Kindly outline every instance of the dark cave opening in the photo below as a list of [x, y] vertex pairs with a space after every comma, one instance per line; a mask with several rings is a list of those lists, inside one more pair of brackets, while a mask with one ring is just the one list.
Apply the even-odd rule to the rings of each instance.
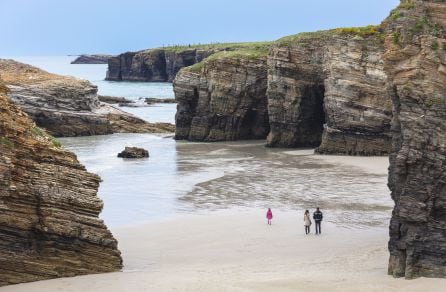
[[292, 142], [292, 146], [297, 147], [317, 147], [321, 145], [323, 131], [326, 118], [324, 106], [325, 88], [324, 84], [314, 84], [303, 87], [302, 94], [300, 99], [299, 110], [297, 114], [296, 128], [295, 129], [294, 138]]

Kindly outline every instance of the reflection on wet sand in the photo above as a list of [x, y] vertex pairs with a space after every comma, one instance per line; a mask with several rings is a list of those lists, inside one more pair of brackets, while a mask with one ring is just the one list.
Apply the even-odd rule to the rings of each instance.
[[[329, 221], [345, 225], [387, 225], [391, 210], [392, 204], [386, 184], [387, 180], [387, 174], [371, 174], [357, 167], [324, 163], [322, 160], [312, 158], [313, 155], [287, 155], [284, 150], [264, 148], [263, 143], [230, 143], [212, 144], [212, 150], [209, 145], [193, 144], [182, 147], [178, 151], [181, 163], [178, 169], [187, 172], [192, 164], [194, 168], [202, 167], [219, 168], [224, 171], [224, 175], [216, 179], [197, 184], [192, 191], [179, 198], [189, 208], [214, 210], [224, 208], [242, 207], [247, 208], [265, 208], [269, 207], [300, 212], [305, 209], [313, 209], [318, 206], [325, 210]], [[352, 160], [356, 157], [345, 157]], [[209, 148], [205, 152], [203, 148]]]
[[[313, 155], [311, 151], [302, 151], [300, 155], [295, 155], [288, 149], [272, 149], [264, 147], [264, 141], [248, 141], [217, 143], [199, 143], [177, 142], [172, 139], [154, 135], [117, 134], [109, 136], [103, 136], [61, 139], [62, 143], [77, 154], [80, 160], [91, 171], [99, 174], [103, 180], [99, 193], [106, 205], [102, 216], [110, 226], [130, 225], [158, 218], [172, 217], [184, 213], [208, 212], [223, 209], [263, 209], [269, 207], [279, 210], [293, 210], [300, 212], [305, 209], [313, 209], [318, 206], [325, 210], [326, 220], [346, 227], [364, 227], [372, 225], [386, 226], [390, 215], [392, 204], [386, 184], [388, 179], [385, 171], [381, 173], [371, 173], [355, 165], [356, 157], [345, 157], [352, 164], [329, 163]], [[116, 154], [126, 146], [134, 146], [146, 148], [150, 151], [150, 159], [127, 161], [117, 159]], [[369, 163], [381, 163], [383, 169], [387, 168], [382, 158], [370, 158]]]

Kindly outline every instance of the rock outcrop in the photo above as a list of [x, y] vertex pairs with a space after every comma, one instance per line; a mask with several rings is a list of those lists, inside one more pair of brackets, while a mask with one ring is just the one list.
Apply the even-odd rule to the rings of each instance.
[[71, 64], [107, 64], [109, 59], [113, 57], [112, 55], [100, 54], [95, 54], [93, 55], [81, 55], [71, 62]]
[[446, 277], [446, 61], [446, 1], [402, 1], [385, 23], [388, 29], [384, 59], [386, 71], [389, 77], [389, 91], [392, 97], [394, 113], [392, 124], [393, 141], [390, 162], [389, 184], [395, 204], [390, 225], [390, 234], [389, 249], [390, 253], [389, 272], [392, 276], [409, 278], [420, 277]]
[[195, 49], [183, 49], [167, 48], [165, 49], [154, 49], [136, 52], [128, 52], [109, 59], [106, 80], [115, 81], [133, 81], [156, 82], [171, 82], [179, 70], [184, 67], [190, 66], [203, 60], [215, 51], [211, 49], [207, 50]]
[[177, 103], [177, 101], [173, 98], [145, 98], [145, 103], [150, 105], [152, 104], [165, 103], [163, 104], [170, 103]]
[[[329, 154], [376, 155], [388, 154], [390, 150], [390, 139], [391, 101], [386, 89], [387, 76], [384, 72], [382, 55], [384, 48], [380, 28], [370, 27], [350, 29], [338, 29], [287, 37], [277, 41], [271, 47], [267, 56], [255, 60], [244, 58], [242, 54], [231, 52], [232, 58], [217, 58], [223, 53], [217, 53], [201, 63], [185, 69], [180, 72], [174, 82], [174, 88], [178, 105], [176, 138], [181, 139], [204, 141], [264, 138], [265, 132], [270, 128], [267, 144], [272, 147], [319, 147], [317, 152]], [[251, 132], [258, 130], [254, 135], [239, 134], [240, 121], [234, 120], [234, 116], [251, 119], [249, 109], [255, 109], [258, 121], [251, 125]], [[254, 63], [261, 70], [252, 70]], [[254, 91], [252, 80], [258, 83]], [[214, 134], [216, 128], [219, 134]]]
[[134, 102], [131, 100], [129, 100], [124, 97], [108, 96], [98, 95], [98, 97], [99, 101], [110, 104], [126, 104]]
[[149, 152], [146, 150], [142, 148], [132, 147], [125, 147], [125, 148], [122, 152], [118, 153], [117, 157], [120, 158], [128, 158], [132, 159], [139, 158], [145, 158], [149, 157]]
[[338, 29], [292, 36], [279, 40], [269, 53], [268, 62], [269, 73], [268, 80], [268, 99], [271, 130], [267, 142], [270, 147], [318, 147], [317, 152], [327, 154], [374, 155], [388, 154], [390, 147], [391, 100], [386, 91], [387, 76], [384, 72], [382, 56], [383, 48], [379, 28], [367, 27], [354, 29]]
[[77, 160], [75, 155], [62, 149], [56, 141], [33, 123], [24, 112], [10, 102], [5, 93], [6, 87], [0, 84], [0, 286], [52, 278], [116, 271], [122, 267], [122, 260], [117, 246], [117, 242], [99, 217], [104, 203], [96, 196], [100, 180], [98, 176], [87, 172]]
[[151, 124], [132, 115], [99, 101], [97, 94], [97, 88], [88, 81], [49, 73], [32, 66], [9, 60], [0, 59], [0, 76], [10, 89], [11, 100], [18, 105], [35, 121], [38, 126], [46, 129], [54, 136], [83, 136], [108, 134], [120, 132], [151, 133], [157, 132], [166, 133], [166, 125]]
[[230, 52], [220, 52], [211, 57], [202, 64], [181, 70], [174, 82], [174, 89], [177, 102], [176, 127], [176, 139], [185, 139], [193, 141], [227, 141], [245, 139], [264, 139], [269, 131], [266, 91], [267, 85], [267, 76], [266, 55], [252, 57], [249, 53], [243, 54], [234, 54]]

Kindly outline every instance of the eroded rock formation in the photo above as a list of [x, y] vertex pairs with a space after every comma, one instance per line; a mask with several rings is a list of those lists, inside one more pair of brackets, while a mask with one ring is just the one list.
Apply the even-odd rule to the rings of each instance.
[[53, 136], [79, 136], [98, 135], [125, 132], [143, 133], [166, 132], [173, 130], [173, 126], [165, 124], [152, 124], [111, 106], [100, 102], [97, 95], [97, 88], [88, 81], [49, 73], [32, 66], [9, 60], [0, 59], [0, 76], [10, 89], [11, 100], [18, 105], [35, 121], [38, 126], [47, 129]]
[[[220, 61], [204, 61], [202, 66], [193, 66], [201, 70], [186, 69], [180, 72], [175, 81], [175, 92], [178, 103], [176, 138], [205, 141], [263, 138], [266, 129], [270, 128], [267, 144], [272, 147], [319, 147], [317, 152], [330, 154], [375, 155], [389, 154], [390, 148], [390, 138], [391, 101], [386, 89], [387, 77], [383, 69], [383, 47], [382, 34], [376, 26], [357, 29], [341, 29], [297, 35], [278, 40], [272, 46], [267, 57], [254, 59], [249, 62], [239, 54], [231, 58], [223, 58], [209, 57]], [[239, 111], [245, 111], [249, 108], [259, 109], [263, 111], [258, 135], [237, 135], [240, 122], [222, 122], [222, 117], [227, 116], [227, 111], [241, 117]], [[246, 80], [260, 80], [254, 92], [252, 84]], [[208, 136], [208, 131], [213, 128], [218, 129], [219, 133]], [[252, 70], [253, 63], [261, 65], [261, 70]], [[222, 84], [229, 90], [221, 90]]]
[[264, 139], [268, 133], [269, 129], [266, 92], [267, 84], [267, 75], [266, 56], [255, 58], [244, 56], [225, 56], [225, 52], [221, 52], [221, 56], [205, 61], [202, 68], [186, 68], [181, 70], [174, 82], [174, 89], [177, 101], [176, 128], [176, 139], [185, 139], [195, 141], [227, 141], [245, 139]]
[[378, 29], [370, 27], [356, 30], [333, 30], [300, 35], [279, 40], [271, 50], [268, 59], [269, 68], [268, 97], [271, 131], [268, 137], [268, 145], [283, 147], [318, 147], [318, 153], [335, 154], [372, 155], [388, 154], [390, 147], [390, 132], [391, 102], [386, 91], [386, 74], [384, 73], [382, 56], [383, 48]]
[[88, 172], [77, 160], [75, 155], [60, 148], [56, 141], [33, 123], [24, 112], [10, 102], [5, 93], [6, 87], [0, 84], [0, 286], [5, 285], [61, 277], [116, 271], [122, 267], [122, 260], [117, 246], [117, 242], [99, 217], [103, 205], [97, 194], [100, 178]]
[[205, 58], [213, 53], [213, 49], [206, 50], [196, 49], [188, 49], [188, 48], [176, 50], [174, 47], [167, 49], [154, 49], [136, 52], [128, 52], [109, 59], [106, 80], [117, 81], [134, 81], [157, 82], [171, 82], [179, 70], [184, 67], [190, 66], [201, 61]]
[[385, 23], [388, 28], [388, 36], [386, 40], [386, 49], [384, 57], [389, 78], [389, 91], [392, 97], [394, 108], [394, 117], [392, 123], [393, 140], [390, 161], [389, 185], [395, 205], [391, 219], [389, 249], [390, 253], [389, 272], [393, 276], [411, 278], [422, 276], [427, 277], [446, 277], [446, 33], [446, 1], [418, 1], [402, 1], [400, 6], [394, 11]]

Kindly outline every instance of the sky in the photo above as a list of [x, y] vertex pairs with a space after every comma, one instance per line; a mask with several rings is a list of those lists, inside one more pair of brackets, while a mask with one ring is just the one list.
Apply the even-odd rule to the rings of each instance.
[[399, 2], [398, 0], [228, 0], [92, 0], [0, 0], [0, 56], [41, 56], [93, 53], [107, 53], [114, 54], [174, 44], [187, 44], [221, 42], [261, 41], [274, 40], [284, 36], [300, 32], [311, 31], [340, 27], [361, 26], [380, 23]]

